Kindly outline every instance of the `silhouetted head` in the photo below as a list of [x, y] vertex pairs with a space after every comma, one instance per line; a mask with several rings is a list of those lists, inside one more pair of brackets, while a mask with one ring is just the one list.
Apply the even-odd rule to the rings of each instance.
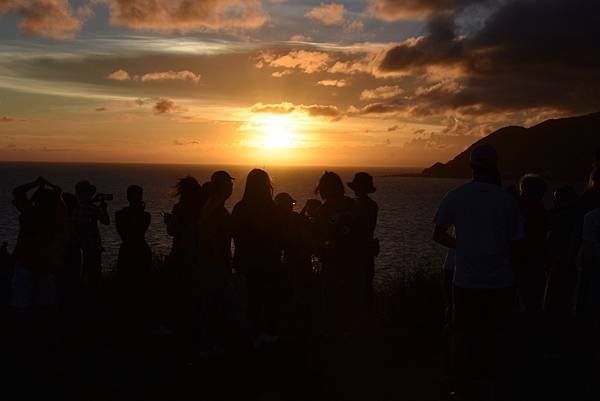
[[593, 169], [590, 175], [588, 183], [588, 189], [599, 190], [600, 188], [600, 166], [598, 166]]
[[314, 218], [316, 216], [317, 210], [321, 207], [322, 203], [317, 199], [308, 199], [302, 211], [302, 214], [310, 218]]
[[372, 193], [376, 192], [376, 188], [373, 183], [373, 177], [369, 174], [365, 172], [359, 172], [355, 174], [352, 182], [347, 183], [348, 187], [354, 191], [357, 196], [363, 196]]
[[344, 194], [344, 186], [342, 181], [339, 175], [333, 172], [328, 172], [326, 171], [321, 177], [317, 186], [315, 193], [320, 195], [322, 199], [330, 199], [343, 196]]
[[576, 191], [573, 187], [569, 186], [563, 186], [556, 189], [553, 194], [554, 202], [555, 207], [560, 208], [564, 207], [568, 207], [575, 204], [578, 199], [578, 195]]
[[39, 210], [48, 212], [53, 211], [57, 209], [61, 203], [61, 199], [59, 194], [57, 192], [47, 188], [40, 188], [36, 193], [34, 206]]
[[498, 155], [496, 150], [492, 145], [485, 143], [480, 143], [474, 147], [471, 151], [469, 159], [470, 164], [474, 177], [493, 181], [497, 181], [499, 176], [498, 169]]
[[546, 183], [539, 175], [530, 173], [525, 175], [520, 179], [519, 184], [519, 192], [521, 197], [525, 199], [531, 199], [542, 200], [546, 192], [547, 187]]
[[143, 188], [140, 186], [136, 185], [132, 185], [127, 188], [127, 199], [130, 205], [133, 206], [137, 206], [143, 204]]
[[217, 171], [211, 175], [211, 181], [202, 185], [204, 190], [204, 185], [208, 184], [207, 189], [211, 197], [220, 199], [224, 200], [228, 199], [231, 195], [233, 190], [233, 182], [234, 178], [230, 174], [225, 171]]
[[62, 193], [62, 199], [66, 207], [69, 214], [73, 213], [73, 211], [77, 208], [78, 204], [78, 202], [77, 198], [74, 194], [70, 193]]
[[187, 176], [179, 180], [173, 189], [173, 197], [180, 197], [180, 200], [185, 201], [199, 194], [201, 187], [197, 180], [191, 176]]
[[245, 188], [243, 196], [243, 200], [250, 203], [258, 204], [268, 202], [272, 202], [273, 189], [269, 175], [263, 169], [253, 169], [247, 176]]
[[290, 194], [286, 192], [282, 192], [282, 193], [277, 194], [274, 199], [274, 201], [277, 206], [282, 212], [287, 213], [292, 212], [295, 204], [296, 204], [296, 200], [293, 199]]
[[80, 203], [81, 202], [86, 202], [90, 201], [96, 192], [96, 187], [86, 180], [77, 183], [75, 186], [76, 195]]

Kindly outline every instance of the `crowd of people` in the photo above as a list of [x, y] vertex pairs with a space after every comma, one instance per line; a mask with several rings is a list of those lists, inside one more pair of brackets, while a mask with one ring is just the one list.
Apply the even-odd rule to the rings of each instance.
[[[173, 238], [171, 251], [157, 273], [152, 251], [145, 238], [152, 216], [145, 209], [143, 188], [137, 185], [128, 186], [126, 194], [129, 205], [114, 213], [114, 224], [121, 241], [112, 288], [124, 336], [154, 330], [167, 330], [180, 337], [182, 348], [192, 357], [223, 352], [231, 347], [246, 346], [257, 348], [277, 342], [281, 336], [351, 336], [359, 331], [369, 312], [375, 259], [379, 243], [374, 237], [379, 206], [368, 195], [376, 191], [371, 174], [360, 172], [346, 185], [356, 194], [354, 199], [345, 195], [345, 184], [335, 172], [324, 172], [314, 192], [322, 199], [310, 199], [300, 212], [294, 210], [296, 202], [289, 193], [274, 193], [270, 177], [263, 169], [253, 169], [247, 176], [243, 196], [230, 213], [225, 204], [232, 194], [235, 179], [225, 171], [215, 171], [208, 182], [201, 184], [191, 175], [180, 179], [172, 190], [177, 201], [171, 212], [163, 214], [166, 231]], [[19, 232], [14, 252], [5, 258], [11, 265], [8, 302], [16, 322], [17, 337], [24, 333], [48, 333], [50, 326], [61, 319], [70, 323], [93, 318], [103, 307], [107, 285], [102, 270], [102, 243], [98, 225], [111, 225], [107, 203], [113, 195], [100, 194], [89, 181], [78, 182], [72, 195], [41, 177], [14, 189], [14, 205], [19, 211]]]
[[[585, 192], [579, 197], [572, 186], [559, 186], [553, 193], [553, 208], [546, 210], [544, 202], [548, 184], [537, 174], [526, 174], [514, 185], [503, 188], [498, 166], [498, 154], [490, 144], [480, 144], [472, 149], [470, 156], [473, 180], [449, 192], [442, 201], [435, 217], [434, 240], [449, 249], [444, 267], [444, 285], [448, 309], [446, 315], [452, 333], [453, 373], [457, 379], [456, 389], [461, 395], [479, 393], [489, 394], [507, 375], [514, 374], [515, 367], [505, 364], [512, 354], [519, 354], [523, 378], [540, 367], [536, 363], [547, 358], [558, 358], [570, 347], [578, 324], [584, 336], [576, 339], [590, 355], [589, 361], [600, 361], [600, 301], [600, 219], [600, 151], [596, 156]], [[594, 363], [588, 373], [592, 382], [597, 379], [598, 371]]]
[[[167, 330], [177, 336], [184, 352], [195, 356], [219, 354], [238, 347], [258, 349], [278, 342], [282, 336], [351, 339], [369, 326], [373, 295], [374, 261], [379, 252], [379, 241], [374, 237], [379, 205], [368, 196], [376, 191], [371, 174], [360, 172], [345, 186], [338, 174], [325, 171], [315, 190], [321, 199], [309, 199], [300, 211], [295, 211], [296, 200], [287, 192], [275, 194], [268, 173], [254, 168], [247, 177], [242, 198], [230, 212], [226, 206], [236, 181], [227, 171], [216, 171], [204, 185], [191, 176], [181, 178], [173, 188], [177, 203], [163, 218], [167, 233], [173, 238], [172, 248], [160, 273], [145, 236], [151, 221], [140, 186], [130, 185], [126, 194], [129, 205], [115, 213], [115, 226], [121, 241], [113, 284], [121, 328], [126, 336], [153, 330]], [[561, 354], [576, 322], [584, 327], [581, 342], [589, 345], [591, 360], [600, 361], [600, 151], [597, 155], [586, 191], [580, 197], [571, 186], [559, 186], [552, 194], [554, 205], [549, 211], [545, 206], [547, 184], [541, 176], [527, 173], [515, 184], [504, 189], [498, 166], [498, 153], [489, 143], [475, 146], [469, 157], [474, 179], [447, 193], [435, 216], [434, 241], [448, 248], [444, 271], [447, 327], [451, 333], [452, 373], [456, 378], [455, 393], [491, 392], [509, 370], [505, 364], [511, 347], [526, 356], [521, 369], [533, 368], [527, 361], [539, 361], [547, 351]], [[103, 302], [102, 245], [98, 224], [111, 225], [107, 204], [112, 196], [98, 193], [89, 181], [80, 181], [71, 195], [42, 177], [14, 189], [14, 205], [19, 211], [19, 236], [11, 256], [5, 243], [0, 250], [0, 264], [10, 267], [8, 304], [13, 315], [15, 336], [24, 344], [37, 342], [36, 337], [52, 338], [57, 321], [68, 322], [62, 329], [83, 318], [93, 320]], [[510, 338], [517, 319], [520, 332], [516, 342]], [[345, 195], [346, 186], [356, 194], [353, 199]], [[598, 372], [590, 369], [590, 379]]]

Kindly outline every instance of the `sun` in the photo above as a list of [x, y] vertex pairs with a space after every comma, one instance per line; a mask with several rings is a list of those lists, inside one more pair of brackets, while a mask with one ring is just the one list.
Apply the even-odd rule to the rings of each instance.
[[295, 121], [291, 116], [285, 115], [266, 115], [258, 118], [257, 125], [257, 133], [258, 131], [257, 143], [260, 147], [270, 149], [279, 149], [292, 148], [298, 146], [298, 135], [296, 131], [297, 125]]

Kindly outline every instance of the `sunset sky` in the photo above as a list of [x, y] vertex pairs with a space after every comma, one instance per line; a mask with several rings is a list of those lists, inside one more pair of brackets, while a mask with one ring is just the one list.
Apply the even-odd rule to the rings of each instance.
[[600, 111], [600, 0], [340, 0], [334, 1], [256, 0], [0, 0], [0, 160], [326, 165], [385, 166], [423, 166], [448, 159], [485, 134], [506, 125], [531, 125], [549, 118]]

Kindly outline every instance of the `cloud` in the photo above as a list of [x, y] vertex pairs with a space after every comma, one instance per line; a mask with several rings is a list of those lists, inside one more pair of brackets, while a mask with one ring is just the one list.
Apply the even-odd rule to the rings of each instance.
[[318, 85], [325, 86], [344, 87], [348, 85], [347, 81], [343, 79], [327, 79], [325, 80], [321, 80], [317, 82]]
[[143, 82], [154, 81], [179, 80], [190, 81], [194, 83], [199, 83], [201, 76], [200, 74], [196, 74], [192, 72], [187, 70], [177, 71], [156, 72], [146, 73], [136, 78]]
[[308, 42], [312, 41], [312, 38], [310, 36], [306, 36], [301, 34], [295, 34], [297, 35], [292, 35], [289, 40], [289, 41], [296, 42]]
[[1, 117], [0, 118], [0, 123], [6, 123], [15, 121], [15, 119], [11, 117], [3, 116]]
[[159, 115], [167, 113], [171, 113], [180, 110], [180, 107], [176, 105], [174, 101], [166, 98], [158, 98], [155, 103], [153, 107], [153, 112], [155, 115]]
[[399, 127], [398, 125], [395, 125], [387, 128], [387, 132], [392, 132], [397, 131]]
[[[416, 83], [414, 92], [407, 94], [407, 101], [393, 99], [386, 103], [375, 103], [359, 109], [361, 113], [392, 112], [414, 116], [446, 115], [450, 113], [467, 118], [522, 115], [531, 118], [549, 111], [555, 114], [592, 112], [600, 109], [600, 81], [598, 75], [600, 64], [600, 27], [598, 20], [600, 3], [581, 0], [531, 0], [524, 2], [504, 2], [489, 15], [484, 24], [467, 34], [458, 33], [454, 14], [434, 14], [427, 18], [427, 30], [423, 36], [411, 39], [390, 48], [377, 58], [376, 73], [409, 75]], [[568, 24], [564, 23], [568, 15]]]
[[283, 55], [278, 55], [268, 52], [264, 52], [259, 55], [256, 67], [261, 68], [266, 66], [293, 69], [297, 69], [309, 74], [315, 73], [326, 69], [328, 65], [333, 59], [331, 55], [325, 52], [305, 50], [293, 50], [288, 53]]
[[125, 70], [120, 69], [113, 72], [106, 77], [109, 79], [119, 81], [125, 81], [132, 80], [144, 82], [163, 81], [174, 81], [172, 80], [190, 81], [194, 83], [199, 83], [201, 79], [201, 75], [187, 70], [177, 71], [150, 72], [139, 75], [134, 75], [133, 77]]
[[109, 110], [105, 107], [99, 107], [94, 109], [96, 110], [94, 111], [101, 112]]
[[108, 79], [119, 81], [122, 81], [131, 80], [131, 78], [128, 72], [124, 70], [120, 69], [111, 73], [107, 76], [107, 80]]
[[24, 34], [34, 35], [61, 40], [73, 38], [80, 30], [85, 19], [89, 16], [91, 12], [89, 8], [84, 6], [77, 11], [73, 10], [68, 0], [2, 0], [0, 3], [0, 15], [11, 13], [17, 14], [19, 18], [19, 28]]
[[382, 86], [374, 89], [368, 90], [362, 90], [360, 97], [362, 100], [387, 99], [395, 97], [403, 93], [403, 89], [398, 86]]
[[364, 31], [364, 24], [362, 21], [358, 20], [353, 20], [355, 21], [348, 22], [344, 27], [344, 32], [351, 33], [360, 33]]
[[333, 3], [328, 4], [322, 3], [319, 6], [315, 7], [305, 14], [306, 17], [313, 19], [324, 25], [329, 26], [342, 24], [344, 22], [345, 8], [343, 4]]
[[278, 104], [269, 104], [257, 103], [250, 108], [250, 112], [255, 113], [282, 114], [289, 114], [297, 112], [304, 113], [313, 117], [321, 117], [336, 120], [342, 117], [343, 114], [336, 105], [304, 105], [302, 104], [298, 105], [288, 102], [283, 102]]
[[374, 16], [382, 20], [390, 22], [405, 19], [425, 18], [437, 13], [452, 12], [476, 3], [483, 3], [487, 0], [371, 0], [368, 10]]
[[106, 0], [109, 6], [111, 23], [115, 25], [124, 26], [131, 29], [167, 32], [216, 31], [253, 30], [260, 28], [266, 23], [268, 16], [264, 11], [260, 0], [204, 0], [200, 1], [180, 0]]

